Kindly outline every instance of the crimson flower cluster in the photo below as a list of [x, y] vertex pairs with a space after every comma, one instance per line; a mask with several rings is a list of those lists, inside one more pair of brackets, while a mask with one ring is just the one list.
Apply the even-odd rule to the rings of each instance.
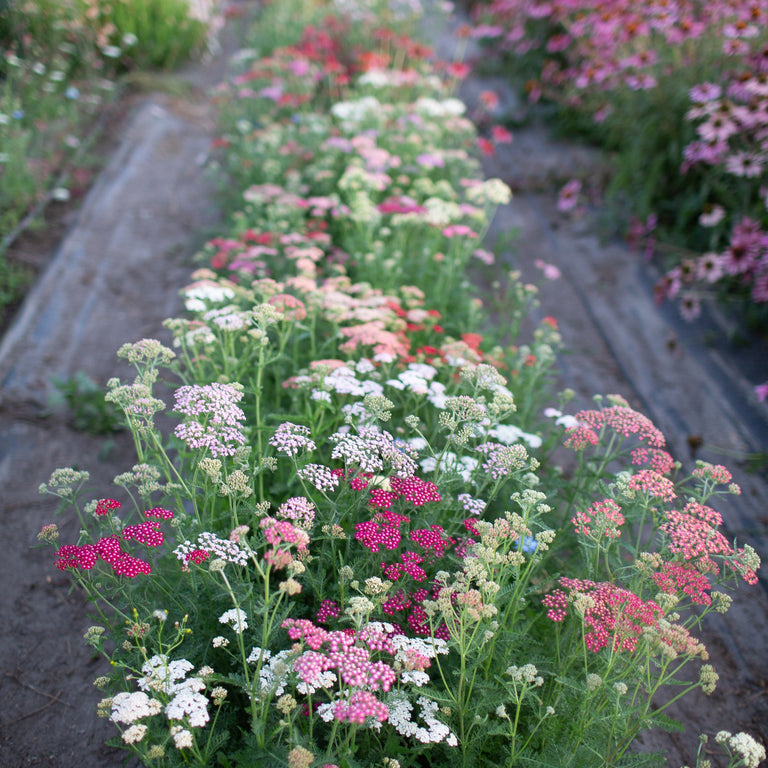
[[[148, 575], [152, 570], [150, 564], [122, 550], [122, 541], [133, 540], [150, 547], [159, 547], [165, 539], [159, 521], [149, 519], [144, 522], [124, 527], [120, 535], [115, 534], [100, 538], [96, 544], [64, 545], [57, 550], [55, 565], [59, 570], [92, 570], [100, 559], [111, 566], [115, 575], [133, 578], [140, 574]], [[112, 509], [120, 508], [120, 504], [114, 500], [101, 500], [97, 503], [96, 514], [103, 515]], [[172, 511], [159, 508], [144, 511], [144, 517], [150, 518], [171, 519], [173, 515]]]
[[423, 605], [424, 601], [431, 600], [436, 600], [443, 585], [434, 584], [431, 590], [424, 588], [419, 588], [409, 592], [402, 588], [382, 604], [382, 610], [389, 616], [394, 617], [402, 613], [406, 624], [417, 637], [433, 637], [447, 641], [450, 636], [447, 625], [442, 621], [434, 627], [430, 626], [429, 620]]

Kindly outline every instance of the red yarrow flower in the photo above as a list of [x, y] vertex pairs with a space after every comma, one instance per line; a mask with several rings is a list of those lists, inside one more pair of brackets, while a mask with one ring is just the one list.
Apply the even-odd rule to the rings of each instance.
[[112, 510], [121, 508], [121, 504], [119, 501], [112, 499], [101, 499], [97, 501], [95, 512], [96, 516], [103, 516], [108, 514]]

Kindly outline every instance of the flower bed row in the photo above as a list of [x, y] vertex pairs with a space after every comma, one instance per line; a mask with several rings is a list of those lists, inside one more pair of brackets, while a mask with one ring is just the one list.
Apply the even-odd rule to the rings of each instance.
[[[465, 274], [471, 261], [493, 262], [480, 243], [494, 207], [510, 199], [502, 182], [482, 179], [473, 156], [478, 138], [451, 91], [456, 70], [435, 60], [423, 45], [366, 13], [341, 15], [299, 1], [267, 5], [259, 21], [258, 52], [242, 53], [247, 68], [220, 90], [226, 130], [220, 141], [232, 210], [228, 225], [200, 254], [206, 262], [183, 292], [189, 314], [168, 321], [174, 349], [147, 338], [117, 352], [137, 368], [133, 382], [110, 381], [107, 399], [121, 407], [136, 444], [137, 464], [116, 478], [115, 498], [88, 499], [86, 472], [59, 468], [40, 490], [58, 497], [83, 528], [78, 543], [59, 545], [55, 525], [45, 526], [40, 538], [56, 544], [56, 567], [70, 572], [102, 616], [85, 637], [112, 665], [95, 683], [106, 694], [98, 709], [120, 729], [119, 741], [148, 765], [428, 766], [433, 765], [633, 765], [632, 741], [644, 729], [671, 724], [655, 693], [674, 684], [676, 696], [714, 689], [718, 677], [695, 633], [703, 614], [726, 611], [731, 598], [717, 585], [755, 580], [759, 559], [748, 545], [737, 548], [721, 534], [717, 496], [738, 491], [725, 467], [700, 463], [685, 476], [655, 425], [617, 396], [598, 399], [595, 408], [564, 415], [567, 393], [555, 398], [550, 384], [559, 341], [555, 319], [547, 318], [525, 340], [518, 330], [535, 296], [510, 275], [503, 331], [494, 327]], [[750, 736], [717, 734], [733, 765], [757, 765], [765, 751]], [[290, 15], [294, 39], [268, 46], [277, 17]]]
[[472, 33], [509, 60], [511, 72], [524, 80], [531, 99], [550, 98], [564, 109], [560, 115], [614, 152], [616, 170], [610, 191], [636, 219], [631, 232], [656, 250], [666, 274], [658, 286], [659, 299], [677, 299], [685, 318], [698, 317], [702, 298], [713, 295], [739, 301], [751, 319], [764, 324], [768, 299], [768, 202], [765, 183], [767, 155], [768, 93], [765, 80], [768, 69], [767, 5], [764, 1], [697, 3], [686, 0], [639, 5], [631, 2], [481, 0], [473, 4], [476, 25]]

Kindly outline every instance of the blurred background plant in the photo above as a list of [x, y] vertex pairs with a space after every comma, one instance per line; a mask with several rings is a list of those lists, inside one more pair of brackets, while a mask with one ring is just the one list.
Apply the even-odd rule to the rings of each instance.
[[767, 2], [699, 4], [685, 0], [650, 5], [592, 0], [569, 3], [491, 1], [472, 3], [474, 27], [468, 34], [482, 41], [484, 53], [495, 55], [504, 72], [547, 112], [554, 110], [557, 128], [608, 149], [614, 171], [606, 190], [617, 232], [626, 233], [664, 274], [656, 286], [659, 300], [675, 300], [685, 319], [696, 319], [703, 300], [714, 297], [736, 309], [743, 324], [763, 335], [768, 317], [768, 209], [766, 205], [765, 168], [768, 152], [765, 134], [768, 94], [765, 86], [768, 6]]
[[91, 174], [85, 170], [94, 143], [106, 127], [107, 106], [123, 93], [122, 76], [138, 70], [169, 69], [207, 50], [219, 24], [214, 0], [121, 0], [113, 3], [102, 0], [38, 0], [14, 3], [0, 0], [0, 313], [19, 300], [34, 276], [32, 268], [6, 259], [9, 247], [26, 227], [41, 224], [45, 207], [52, 202], [65, 202], [81, 193]]

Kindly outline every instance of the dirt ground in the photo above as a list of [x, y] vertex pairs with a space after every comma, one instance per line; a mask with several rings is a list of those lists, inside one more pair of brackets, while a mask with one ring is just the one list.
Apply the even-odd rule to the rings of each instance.
[[[71, 466], [90, 470], [94, 496], [107, 494], [114, 476], [134, 463], [133, 449], [126, 435], [94, 439], [74, 430], [65, 414], [44, 415], [50, 375], [70, 376], [81, 370], [100, 384], [121, 372], [114, 354], [120, 344], [147, 336], [162, 336], [161, 321], [179, 309], [177, 293], [192, 271], [190, 258], [206, 229], [216, 225], [215, 190], [204, 174], [204, 163], [215, 129], [206, 92], [225, 72], [226, 54], [184, 74], [196, 88], [186, 101], [153, 95], [134, 104], [110, 160], [61, 243], [55, 244], [52, 261], [0, 342], [0, 539], [8, 543], [0, 561], [0, 702], [0, 767], [115, 768], [126, 763], [126, 753], [103, 746], [115, 731], [93, 713], [100, 696], [91, 681], [105, 671], [105, 662], [91, 654], [81, 639], [92, 620], [81, 596], [71, 590], [67, 575], [53, 569], [51, 548], [33, 548], [40, 527], [54, 519], [55, 503], [35, 491], [56, 467]], [[517, 132], [508, 150], [487, 161], [486, 174], [504, 178], [515, 189], [515, 198], [497, 219], [494, 235], [519, 230], [516, 246], [504, 252], [502, 268], [520, 268], [526, 280], [542, 282], [538, 259], [559, 266], [561, 279], [542, 283], [540, 314], [557, 317], [569, 352], [560, 362], [562, 385], [574, 388], [585, 405], [594, 392], [619, 392], [654, 420], [665, 433], [676, 456], [689, 463], [695, 455], [731, 467], [745, 493], [722, 511], [730, 532], [768, 558], [768, 485], [762, 475], [746, 472], [746, 455], [768, 448], [768, 410], [754, 400], [750, 385], [768, 379], [768, 349], [764, 338], [746, 349], [703, 343], [712, 335], [707, 325], [685, 326], [670, 312], [653, 304], [651, 271], [620, 243], [601, 243], [589, 219], [565, 220], [554, 211], [554, 188], [572, 175], [598, 174], [604, 159], [584, 149], [550, 140], [546, 126], [534, 122]], [[699, 732], [745, 730], [768, 744], [768, 583], [764, 578], [756, 588], [740, 590], [729, 616], [706, 624], [704, 639], [722, 679], [712, 697], [692, 696], [673, 713], [687, 725], [684, 734], [649, 734], [642, 748], [663, 750], [673, 768], [693, 763]], [[483, 88], [502, 84], [471, 78], [460, 95], [471, 105]], [[62, 541], [75, 540], [77, 529], [74, 519], [58, 518]], [[509, 93], [503, 103], [513, 110], [520, 107]], [[225, 52], [231, 52], [234, 38], [225, 36]]]

